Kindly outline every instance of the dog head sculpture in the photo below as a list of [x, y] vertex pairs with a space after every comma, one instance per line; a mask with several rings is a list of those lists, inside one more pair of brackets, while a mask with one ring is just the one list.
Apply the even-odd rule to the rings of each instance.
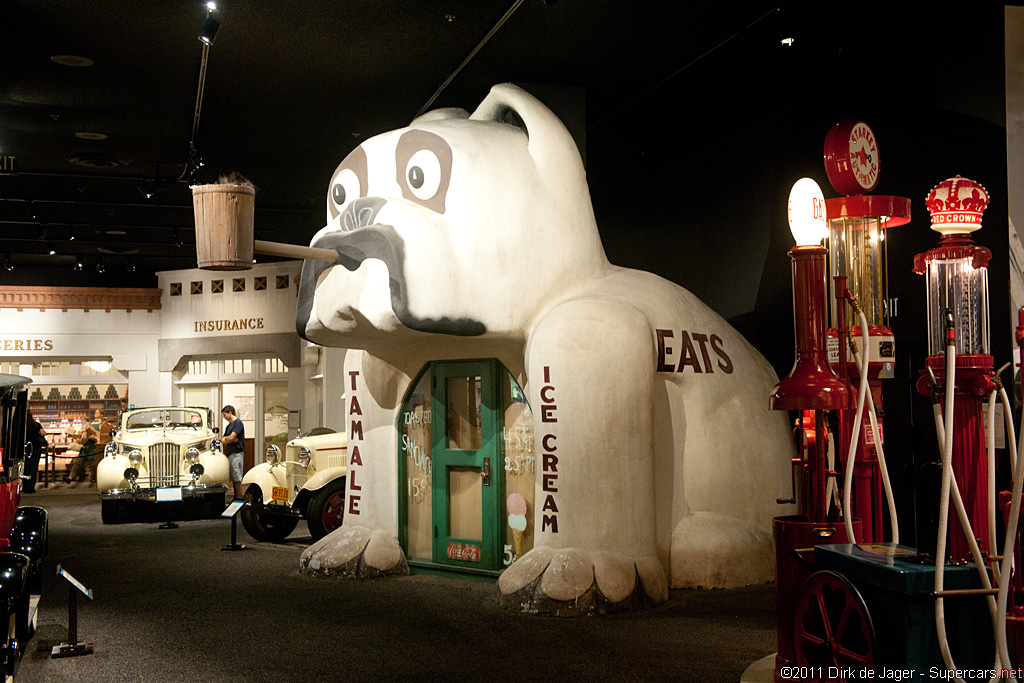
[[327, 197], [327, 225], [316, 234], [310, 245], [339, 252], [338, 265], [307, 261], [303, 267], [297, 314], [298, 334], [316, 343], [353, 347], [380, 334], [414, 335], [418, 333], [522, 338], [538, 311], [610, 268], [599, 238], [580, 154], [564, 125], [543, 104], [515, 85], [496, 85], [472, 115], [457, 109], [437, 110], [415, 120], [410, 126], [368, 139], [345, 158], [332, 176]]

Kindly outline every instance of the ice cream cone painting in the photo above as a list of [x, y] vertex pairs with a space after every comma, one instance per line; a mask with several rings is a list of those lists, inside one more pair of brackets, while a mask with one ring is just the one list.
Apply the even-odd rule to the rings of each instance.
[[527, 517], [526, 515], [528, 508], [527, 502], [521, 494], [517, 493], [513, 493], [507, 497], [508, 526], [513, 530], [513, 541], [516, 561], [521, 555], [521, 546], [523, 535], [527, 526]]

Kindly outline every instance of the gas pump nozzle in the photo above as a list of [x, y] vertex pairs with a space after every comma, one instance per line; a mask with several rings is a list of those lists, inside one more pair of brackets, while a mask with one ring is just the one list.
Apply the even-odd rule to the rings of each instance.
[[934, 373], [931, 367], [926, 367], [926, 370], [929, 382], [931, 399], [933, 405], [938, 405], [941, 401], [938, 390], [938, 383]]

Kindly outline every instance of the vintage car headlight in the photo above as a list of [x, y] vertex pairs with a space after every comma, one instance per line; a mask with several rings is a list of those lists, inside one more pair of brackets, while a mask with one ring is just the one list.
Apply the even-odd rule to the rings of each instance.
[[279, 448], [275, 445], [271, 445], [267, 447], [265, 454], [265, 459], [268, 464], [275, 464], [280, 458], [280, 452]]
[[301, 446], [298, 450], [298, 460], [299, 464], [303, 467], [308, 467], [311, 461], [311, 452], [307, 446]]
[[105, 457], [116, 455], [118, 450], [118, 446], [115, 442], [110, 442], [105, 445], [104, 449], [104, 453]]
[[194, 446], [187, 449], [185, 453], [185, 459], [186, 463], [191, 464], [198, 463], [200, 456], [200, 451]]
[[142, 463], [143, 459], [143, 455], [141, 451], [136, 448], [129, 453], [128, 458], [130, 464], [135, 467]]

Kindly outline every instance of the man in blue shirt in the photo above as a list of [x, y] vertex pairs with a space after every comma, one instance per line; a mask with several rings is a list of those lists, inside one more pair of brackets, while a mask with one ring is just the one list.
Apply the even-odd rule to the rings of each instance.
[[243, 423], [237, 416], [235, 409], [232, 405], [225, 405], [222, 410], [222, 416], [228, 424], [225, 428], [221, 440], [224, 454], [228, 457], [230, 479], [234, 488], [234, 499], [243, 499], [242, 483], [245, 436]]

